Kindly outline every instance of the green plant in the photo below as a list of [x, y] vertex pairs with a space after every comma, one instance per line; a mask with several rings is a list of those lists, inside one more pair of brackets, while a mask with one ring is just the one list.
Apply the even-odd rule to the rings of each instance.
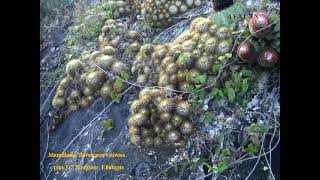
[[219, 55], [218, 60], [223, 61], [224, 61], [232, 57], [232, 53], [227, 53], [222, 56], [220, 56]]
[[263, 134], [264, 133], [268, 133], [269, 129], [268, 128], [265, 124], [261, 123], [253, 123], [252, 125], [245, 128], [245, 132], [249, 135], [249, 142], [246, 143], [248, 144], [244, 147], [244, 151], [248, 153], [254, 154], [258, 152], [260, 148], [261, 144], [261, 138]]
[[243, 68], [238, 72], [234, 72], [230, 75], [232, 76], [226, 80], [223, 85], [220, 89], [216, 88], [213, 88], [210, 94], [212, 97], [217, 98], [227, 97], [229, 101], [229, 102], [238, 104], [244, 107], [247, 103], [249, 98], [248, 90], [249, 91], [251, 83], [253, 82], [253, 75], [251, 71], [244, 68]]
[[115, 27], [111, 27], [109, 30], [109, 33], [111, 37], [114, 37], [115, 36], [119, 33], [119, 29]]
[[273, 25], [272, 29], [273, 27], [273, 38], [271, 42], [271, 46], [280, 54], [280, 22], [279, 18], [280, 20], [279, 12], [275, 10], [271, 10], [270, 14], [269, 15], [270, 18], [272, 22], [277, 22]]
[[224, 97], [224, 94], [222, 90], [216, 87], [212, 88], [211, 92], [209, 94], [210, 96], [218, 100]]
[[120, 93], [118, 93], [114, 91], [112, 91], [111, 94], [112, 101], [116, 101], [114, 102], [119, 103], [122, 96], [122, 94]]
[[214, 64], [212, 67], [212, 71], [215, 75], [216, 74], [220, 71], [221, 65], [222, 64]]
[[41, 0], [40, 3], [40, 11], [41, 19], [47, 17], [52, 20], [52, 19], [56, 18], [57, 15], [62, 12], [66, 4], [65, 1], [61, 0]]
[[236, 3], [234, 4], [228, 8], [225, 9], [217, 13], [214, 13], [211, 17], [212, 21], [216, 23], [219, 26], [223, 26], [228, 27], [232, 29], [235, 29], [239, 18], [243, 18], [247, 16], [248, 15], [248, 11], [246, 7], [246, 6], [241, 3]]
[[100, 17], [99, 15], [95, 16], [87, 16], [91, 18], [85, 18], [85, 19], [80, 25], [80, 32], [83, 38], [87, 39], [91, 39], [98, 36], [104, 23], [104, 17]]
[[203, 103], [205, 98], [208, 94], [205, 89], [202, 88], [207, 84], [207, 76], [204, 74], [200, 74], [194, 77], [192, 77], [192, 74], [188, 73], [187, 73], [186, 77], [186, 81], [193, 83], [189, 86], [189, 90], [193, 96], [193, 104], [192, 102], [193, 107], [198, 108], [200, 108], [201, 104]]
[[207, 112], [203, 113], [200, 117], [200, 121], [206, 123], [206, 124], [210, 124], [214, 121], [214, 117], [212, 113], [210, 112]]
[[119, 74], [121, 75], [119, 76], [125, 80], [126, 80], [130, 77], [129, 76], [128, 72], [124, 71], [123, 71]]
[[117, 78], [114, 84], [115, 88], [116, 88], [120, 89], [124, 87], [124, 84], [122, 80], [118, 79]]
[[270, 5], [270, 0], [260, 0], [258, 4], [257, 5], [257, 10], [262, 11], [266, 11], [266, 12], [270, 10], [272, 7], [271, 3]]
[[[87, 39], [89, 40], [93, 38], [98, 36], [100, 32], [105, 20], [108, 19], [114, 18], [119, 16], [119, 13], [117, 7], [114, 3], [103, 2], [99, 2], [98, 4], [92, 7], [90, 6], [86, 8], [84, 8], [80, 5], [82, 8], [78, 10], [75, 10], [74, 14], [75, 18], [75, 22], [73, 26], [68, 29], [70, 33], [70, 35], [67, 39], [67, 46], [71, 46], [78, 43], [83, 39]], [[117, 28], [111, 28], [111, 34], [116, 34], [117, 32]]]
[[186, 53], [181, 53], [179, 56], [177, 61], [182, 64], [185, 64], [187, 60], [188, 57], [184, 54]]
[[69, 48], [70, 49], [73, 44], [81, 39], [81, 35], [79, 31], [79, 26], [75, 26], [73, 27], [69, 27], [68, 30], [70, 31], [70, 35], [68, 36], [67, 37], [67, 48]]
[[108, 131], [112, 129], [113, 129], [113, 121], [110, 117], [109, 119], [107, 119], [103, 121], [102, 122], [103, 128]]
[[231, 153], [228, 147], [224, 147], [225, 145], [224, 141], [225, 141], [224, 135], [222, 134], [220, 134], [217, 138], [217, 140], [218, 144], [213, 146], [212, 150], [217, 157], [218, 160], [214, 162], [210, 161], [204, 162], [204, 165], [207, 166], [208, 170], [208, 172], [221, 173], [222, 173], [227, 169], [229, 168], [230, 160]]
[[106, 18], [109, 19], [114, 18], [118, 16], [119, 16], [119, 14], [115, 12], [117, 12], [117, 6], [116, 6], [113, 4], [108, 3], [104, 3], [102, 6], [103, 11], [106, 12]]

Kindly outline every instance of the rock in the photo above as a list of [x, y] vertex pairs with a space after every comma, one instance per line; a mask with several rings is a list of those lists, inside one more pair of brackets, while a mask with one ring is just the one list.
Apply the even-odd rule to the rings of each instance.
[[140, 162], [133, 170], [132, 175], [136, 177], [141, 177], [145, 174], [147, 174], [150, 170], [150, 165], [148, 163], [144, 162]]

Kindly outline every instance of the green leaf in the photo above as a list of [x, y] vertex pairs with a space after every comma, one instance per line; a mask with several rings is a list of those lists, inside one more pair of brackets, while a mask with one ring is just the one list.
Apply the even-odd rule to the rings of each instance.
[[252, 77], [252, 72], [251, 71], [246, 69], [242, 69], [240, 72], [240, 76], [243, 77]]
[[232, 86], [232, 81], [226, 81], [225, 84], [224, 84], [226, 88], [231, 88]]
[[254, 124], [256, 123], [252, 124], [249, 128], [250, 133], [261, 133], [259, 132], [267, 133], [268, 131], [268, 127], [262, 123], [260, 123]]
[[249, 101], [248, 99], [242, 99], [242, 103], [241, 104], [242, 108], [245, 108], [247, 105]]
[[275, 32], [279, 32], [280, 30], [280, 23], [276, 23], [274, 27], [274, 30]]
[[212, 165], [206, 162], [203, 162], [203, 166], [204, 165], [208, 168], [208, 172], [211, 172], [212, 170]]
[[242, 83], [242, 92], [245, 93], [246, 93], [249, 87], [248, 83], [248, 79], [247, 78], [243, 80]]
[[206, 75], [200, 75], [196, 77], [196, 83], [199, 84], [205, 84], [206, 82]]
[[259, 123], [258, 126], [263, 133], [268, 133], [268, 127], [265, 125], [261, 123]]
[[110, 117], [109, 119], [107, 119], [103, 121], [103, 125], [104, 129], [108, 131], [112, 129], [113, 129], [113, 121]]
[[226, 86], [223, 90], [223, 92], [224, 96], [228, 96], [228, 88]]
[[235, 98], [235, 92], [233, 88], [228, 88], [228, 98], [230, 102], [233, 102]]
[[119, 103], [122, 96], [122, 94], [121, 93], [117, 93], [113, 91], [112, 90], [111, 95], [112, 100], [118, 103]]
[[202, 85], [195, 85], [196, 88], [198, 88], [202, 87]]
[[242, 33], [241, 37], [243, 40], [250, 36], [251, 35], [251, 31], [250, 33], [249, 29], [246, 30]]
[[218, 60], [223, 61], [225, 58], [225, 56], [220, 56], [219, 55]]
[[217, 166], [218, 168], [218, 173], [222, 173], [223, 172], [227, 169], [229, 164], [227, 160], [223, 160], [223, 161], [218, 162]]
[[224, 97], [224, 92], [223, 94], [222, 90], [219, 90], [218, 93], [221, 98]]
[[196, 170], [197, 164], [198, 163], [192, 163], [191, 166], [191, 170], [194, 171]]
[[222, 149], [220, 155], [221, 158], [225, 158], [230, 156], [230, 150], [226, 148], [224, 149]]
[[121, 77], [122, 78], [126, 80], [128, 79], [129, 75], [126, 71], [122, 71], [120, 75]]
[[229, 59], [230, 58], [232, 57], [232, 53], [227, 53], [226, 52], [225, 57]]
[[214, 64], [212, 67], [213, 74], [214, 73], [218, 73], [221, 67], [221, 65], [219, 64]]
[[218, 171], [218, 166], [215, 164], [213, 164], [212, 167], [212, 173], [214, 171]]
[[192, 81], [192, 77], [190, 73], [187, 73], [186, 77], [186, 81], [191, 82]]
[[218, 141], [219, 143], [223, 143], [224, 141], [224, 135], [222, 134], [218, 136]]
[[219, 89], [215, 87], [214, 87], [209, 94], [211, 97], [216, 97], [218, 93]]
[[200, 121], [206, 123], [210, 124], [211, 123], [212, 123], [214, 119], [213, 114], [209, 112], [206, 112], [200, 116]]
[[255, 144], [251, 143], [244, 149], [246, 153], [253, 153], [253, 154], [258, 152], [260, 147], [260, 145]]
[[166, 170], [163, 171], [163, 176], [166, 177], [168, 177], [168, 171]]
[[218, 155], [218, 153], [219, 155], [222, 148], [220, 146], [216, 146], [214, 149], [214, 153]]
[[187, 59], [186, 60], [187, 56], [183, 53], [181, 53], [178, 58], [178, 60], [181, 64], [185, 64]]
[[258, 145], [259, 145], [261, 141], [260, 134], [254, 134], [250, 136], [250, 140], [251, 140], [253, 144]]
[[241, 76], [240, 73], [234, 73], [233, 76], [234, 81], [237, 85], [240, 81]]
[[118, 79], [116, 79], [115, 84], [114, 82], [115, 87], [120, 88], [122, 88], [124, 84], [122, 80]]

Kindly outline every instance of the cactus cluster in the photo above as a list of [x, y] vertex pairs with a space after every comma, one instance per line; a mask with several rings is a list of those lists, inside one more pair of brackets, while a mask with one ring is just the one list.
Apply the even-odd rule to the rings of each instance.
[[157, 84], [158, 74], [154, 72], [154, 69], [156, 69], [152, 60], [152, 55], [155, 47], [158, 47], [151, 43], [147, 43], [147, 44], [142, 45], [139, 51], [134, 59], [131, 70], [131, 73], [136, 76], [137, 76], [137, 83], [141, 85], [155, 85]]
[[[149, 44], [142, 46], [146, 48], [141, 48], [134, 61], [131, 71], [138, 74], [139, 83], [154, 84], [172, 89], [177, 89], [183, 91], [188, 91], [188, 87], [191, 85], [195, 85], [195, 78], [200, 75], [205, 75], [213, 77], [212, 66], [215, 64], [222, 63], [218, 58], [231, 51], [232, 47], [232, 36], [231, 31], [227, 28], [218, 26], [208, 18], [198, 17], [191, 22], [190, 30], [182, 33], [172, 42], [158, 45], [153, 45]], [[150, 68], [154, 68], [154, 73], [150, 73]], [[146, 66], [147, 63], [152, 64]], [[187, 75], [191, 78], [186, 78]], [[143, 49], [148, 49], [147, 51]]]
[[82, 37], [86, 39], [90, 39], [99, 35], [100, 30], [103, 25], [103, 23], [106, 19], [119, 18], [124, 16], [128, 14], [131, 10], [127, 0], [126, 1], [120, 0], [114, 0], [116, 1], [111, 1], [99, 2], [96, 6], [96, 8], [91, 8], [75, 17], [75, 26], [71, 28], [80, 33]]
[[99, 41], [100, 49], [101, 51], [111, 55], [116, 55], [122, 57], [131, 59], [135, 57], [139, 50], [141, 46], [141, 42], [142, 38], [138, 32], [134, 30], [130, 30], [126, 32], [126, 28], [124, 23], [120, 21], [112, 20], [114, 19], [110, 19], [105, 22], [105, 24], [101, 31], [101, 33], [99, 37]]
[[130, 13], [131, 11], [131, 10], [130, 6], [127, 0], [109, 0], [105, 2], [103, 2], [100, 6], [100, 8], [106, 12], [106, 13], [110, 13], [106, 15], [109, 18], [115, 18], [115, 19], [126, 15]]
[[[74, 59], [68, 62], [65, 69], [67, 76], [60, 81], [52, 101], [52, 106], [60, 112], [59, 118], [52, 121], [51, 127], [53, 128], [66, 116], [72, 112], [76, 111], [80, 108], [88, 107], [96, 98], [101, 97], [107, 100], [111, 98], [111, 93], [120, 93], [124, 91], [125, 85], [120, 86], [116, 83], [114, 78], [109, 78], [104, 71], [109, 72], [117, 76], [121, 76], [121, 73], [125, 72], [129, 75], [130, 74], [128, 66], [120, 60], [128, 54], [134, 57], [140, 48], [140, 39], [139, 34], [135, 31], [124, 32], [124, 24], [111, 19], [106, 21], [103, 27], [99, 38], [100, 42], [100, 50], [84, 55], [79, 59]], [[118, 28], [117, 34], [113, 34], [111, 28]]]
[[101, 49], [105, 47], [107, 44], [111, 44], [114, 46], [118, 46], [120, 42], [121, 34], [124, 33], [125, 29], [125, 28], [124, 24], [120, 22], [113, 19], [108, 19], [110, 20], [106, 20], [103, 27], [102, 26], [101, 32], [99, 36], [99, 44]]
[[158, 63], [161, 68], [159, 68], [159, 74], [158, 85], [180, 90], [183, 91], [188, 91], [188, 87], [195, 84], [195, 78], [200, 75], [204, 74], [208, 76], [212, 76], [212, 66], [215, 64], [221, 63], [218, 58], [223, 55], [231, 51], [232, 45], [232, 38], [230, 30], [225, 27], [219, 27], [207, 18], [200, 17], [193, 20], [189, 31], [185, 32], [180, 35], [172, 42], [166, 45], [166, 49], [159, 58], [154, 60], [155, 63]]
[[[54, 96], [52, 100], [52, 106], [57, 109], [65, 116], [81, 108], [85, 108], [92, 104], [95, 99], [99, 97], [106, 99], [111, 99], [111, 93], [114, 92], [119, 93], [124, 91], [125, 86], [120, 87], [115, 84], [115, 79], [109, 78], [101, 69], [110, 71], [115, 74], [120, 75], [121, 72], [125, 72], [129, 73], [129, 69], [127, 65], [120, 61], [115, 59], [111, 56], [103, 53], [99, 51], [96, 51], [81, 59], [74, 59], [68, 62], [65, 69], [67, 75], [58, 83], [57, 89]], [[62, 119], [57, 119], [56, 121], [52, 121], [51, 127], [54, 129], [55, 125]], [[96, 67], [97, 64], [100, 68]]]
[[140, 8], [143, 19], [151, 25], [151, 27], [165, 27], [169, 25], [173, 22], [173, 17], [178, 16], [178, 15], [186, 12], [190, 9], [200, 6], [206, 2], [206, 0], [159, 0], [161, 1], [153, 0], [145, 0], [142, 4], [140, 0], [135, 0], [138, 2], [134, 3]]
[[187, 101], [166, 97], [164, 90], [148, 88], [143, 88], [139, 93], [139, 99], [134, 100], [131, 105], [130, 111], [131, 115], [128, 119], [128, 123], [130, 139], [132, 143], [136, 145], [140, 145], [149, 147], [154, 146], [159, 146], [163, 144], [172, 144], [176, 146], [184, 145], [194, 128], [194, 126], [189, 117], [192, 111], [191, 104]]
[[133, 9], [136, 14], [140, 14], [141, 10], [141, 5], [143, 4], [144, 0], [134, 0], [133, 3]]

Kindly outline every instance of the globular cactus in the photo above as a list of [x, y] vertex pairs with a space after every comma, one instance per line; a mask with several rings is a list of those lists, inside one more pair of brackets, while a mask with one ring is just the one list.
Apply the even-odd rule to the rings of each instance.
[[[196, 81], [195, 80], [197, 76], [203, 75], [212, 76], [212, 66], [215, 64], [222, 63], [218, 58], [230, 52], [232, 47], [232, 35], [231, 30], [226, 27], [221, 27], [217, 25], [209, 18], [200, 17], [193, 20], [190, 25], [190, 29], [180, 34], [173, 42], [155, 45], [152, 46], [153, 52], [150, 52], [151, 56], [151, 61], [150, 56], [147, 58], [142, 58], [141, 49], [135, 59], [134, 68], [135, 72], [140, 72], [143, 76], [138, 76], [139, 82], [141, 84], [150, 82], [151, 76], [155, 77], [156, 85], [164, 87], [174, 89], [182, 90], [186, 92], [190, 92], [190, 86], [195, 85]], [[154, 73], [144, 73], [142, 63], [152, 62], [151, 66], [153, 66], [155, 71]], [[176, 1], [175, 6], [183, 4], [181, 1]], [[192, 77], [188, 79], [188, 81], [186, 77]]]
[[77, 60], [72, 60], [68, 62], [66, 66], [66, 70], [67, 74], [71, 77], [73, 77], [80, 73], [81, 68], [82, 70], [82, 65], [81, 61]]
[[159, 146], [169, 144], [176, 146], [181, 146], [190, 135], [193, 129], [193, 125], [188, 116], [191, 114], [191, 105], [189, 102], [181, 100], [176, 100], [165, 96], [165, 91], [161, 89], [149, 88], [143, 88], [139, 93], [139, 99], [137, 99], [132, 102], [130, 110], [131, 114], [129, 118], [128, 117], [129, 134], [131, 142], [136, 145], [141, 145], [146, 147]]
[[[120, 76], [124, 71], [130, 76], [128, 65], [114, 58], [117, 53], [117, 49], [114, 47], [106, 44], [101, 51], [95, 51], [90, 54], [85, 54], [82, 59], [68, 61], [66, 68], [67, 76], [60, 81], [52, 101], [52, 106], [59, 111], [57, 112], [62, 114], [58, 116], [65, 117], [69, 114], [76, 111], [81, 108], [87, 108], [93, 103], [96, 98], [101, 97], [106, 100], [110, 100], [112, 92], [119, 93], [125, 91], [125, 85], [121, 86], [116, 85], [115, 79], [108, 79], [107, 71], [115, 75]], [[56, 127], [57, 123], [62, 121], [58, 119], [53, 119], [51, 127]], [[114, 22], [110, 20], [109, 23]]]
[[168, 0], [170, 1], [164, 0], [157, 1], [155, 0], [146, 0], [142, 4], [140, 0], [134, 0], [135, 7], [136, 11], [137, 14], [141, 14], [144, 20], [149, 23], [152, 27], [165, 27], [170, 25], [173, 21], [173, 17], [177, 16], [186, 12], [190, 9], [195, 8], [200, 6], [206, 2], [205, 0], [188, 0], [184, 1], [180, 0]]

